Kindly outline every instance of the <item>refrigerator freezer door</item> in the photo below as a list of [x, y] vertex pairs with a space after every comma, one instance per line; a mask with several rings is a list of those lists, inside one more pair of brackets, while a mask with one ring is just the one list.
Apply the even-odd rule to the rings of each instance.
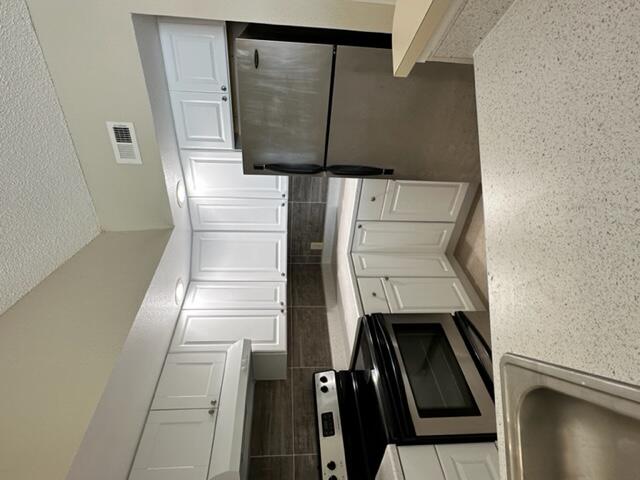
[[323, 172], [333, 55], [333, 45], [272, 41], [247, 38], [237, 38], [235, 46], [235, 55], [239, 92], [239, 103], [244, 172], [248, 174], [301, 173], [317, 174]]
[[384, 176], [401, 179], [466, 182], [480, 182], [480, 171], [473, 66], [430, 62], [416, 65], [408, 78], [393, 78], [391, 51], [387, 49], [337, 46], [329, 139], [326, 163], [329, 173], [343, 165], [375, 167], [393, 172]]

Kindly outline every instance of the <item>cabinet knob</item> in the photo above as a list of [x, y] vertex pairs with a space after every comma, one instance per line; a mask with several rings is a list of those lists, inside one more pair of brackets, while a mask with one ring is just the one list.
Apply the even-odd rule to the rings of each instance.
[[360, 224], [356, 227], [359, 229], [363, 228], [362, 227], [362, 225]]
[[376, 201], [376, 197], [374, 196], [371, 197], [371, 202], [375, 202]]
[[222, 96], [221, 100], [226, 102], [228, 100], [227, 96]]
[[377, 296], [376, 292], [372, 292], [372, 296], [374, 297], [378, 297]]
[[222, 85], [221, 88], [222, 91], [227, 91], [227, 87], [224, 85]]
[[215, 408], [212, 408], [208, 410], [208, 412], [211, 416], [212, 415], [215, 413]]
[[213, 400], [210, 402], [212, 406], [215, 406], [217, 404], [217, 400]]

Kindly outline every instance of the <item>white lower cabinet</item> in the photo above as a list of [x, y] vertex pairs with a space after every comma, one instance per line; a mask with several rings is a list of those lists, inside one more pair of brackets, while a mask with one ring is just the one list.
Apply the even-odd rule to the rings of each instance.
[[191, 282], [186, 295], [183, 306], [183, 310], [222, 309], [256, 309], [267, 310], [282, 309], [286, 304], [286, 282]]
[[368, 252], [417, 253], [441, 253], [446, 250], [455, 224], [438, 222], [429, 223], [407, 222], [380, 222], [358, 221], [355, 229], [352, 248], [352, 252]]
[[383, 278], [383, 286], [391, 313], [430, 313], [449, 312], [469, 310], [476, 310], [458, 278], [398, 277]]
[[455, 277], [456, 275], [445, 253], [423, 254], [383, 253], [352, 253], [354, 268], [358, 277], [403, 276], [446, 277]]
[[178, 353], [168, 354], [155, 394], [151, 409], [156, 410], [183, 408], [209, 408], [217, 403], [219, 397], [224, 371], [226, 352], [214, 352], [212, 353]]
[[245, 199], [231, 198], [208, 198], [197, 197], [189, 199], [189, 207], [193, 231], [209, 230], [224, 231], [286, 231], [287, 213], [287, 201], [275, 199], [259, 199], [249, 198]]
[[286, 277], [286, 232], [193, 232], [192, 265], [192, 280], [201, 281], [283, 281]]
[[498, 454], [497, 449], [494, 443], [477, 443], [473, 444], [458, 444], [436, 445], [436, 450], [445, 476], [445, 480], [499, 480]]
[[365, 314], [382, 313], [390, 313], [388, 304], [382, 283], [384, 279], [378, 278], [358, 278], [357, 280], [364, 311]]
[[209, 410], [195, 409], [197, 410], [179, 410], [151, 411], [146, 422], [132, 469], [128, 480], [206, 480], [210, 459], [216, 421], [216, 409], [209, 414]]

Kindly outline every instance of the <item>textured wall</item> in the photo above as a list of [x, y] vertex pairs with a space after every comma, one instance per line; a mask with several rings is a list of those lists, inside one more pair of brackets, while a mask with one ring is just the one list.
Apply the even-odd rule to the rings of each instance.
[[97, 222], [92, 204], [54, 88], [25, 4], [22, 0], [0, 1], [0, 314], [98, 234]]
[[[512, 352], [631, 383], [640, 384], [640, 150], [640, 3], [636, 0], [597, 2], [586, 0], [517, 0], [475, 53], [479, 131], [485, 215], [492, 339], [497, 385], [500, 390], [497, 362], [505, 352]], [[502, 420], [500, 395], [496, 395], [498, 420]], [[502, 442], [502, 428], [497, 429]]]

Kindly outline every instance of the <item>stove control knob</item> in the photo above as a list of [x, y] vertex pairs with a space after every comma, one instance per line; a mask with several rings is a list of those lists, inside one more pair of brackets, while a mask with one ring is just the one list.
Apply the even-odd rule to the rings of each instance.
[[338, 480], [336, 476], [335, 475], [331, 475], [328, 480]]
[[327, 467], [328, 469], [334, 471], [336, 467], [336, 463], [334, 461], [330, 461], [329, 463], [328, 461]]
[[324, 385], [320, 387], [321, 392], [326, 393], [328, 392], [328, 387]]

